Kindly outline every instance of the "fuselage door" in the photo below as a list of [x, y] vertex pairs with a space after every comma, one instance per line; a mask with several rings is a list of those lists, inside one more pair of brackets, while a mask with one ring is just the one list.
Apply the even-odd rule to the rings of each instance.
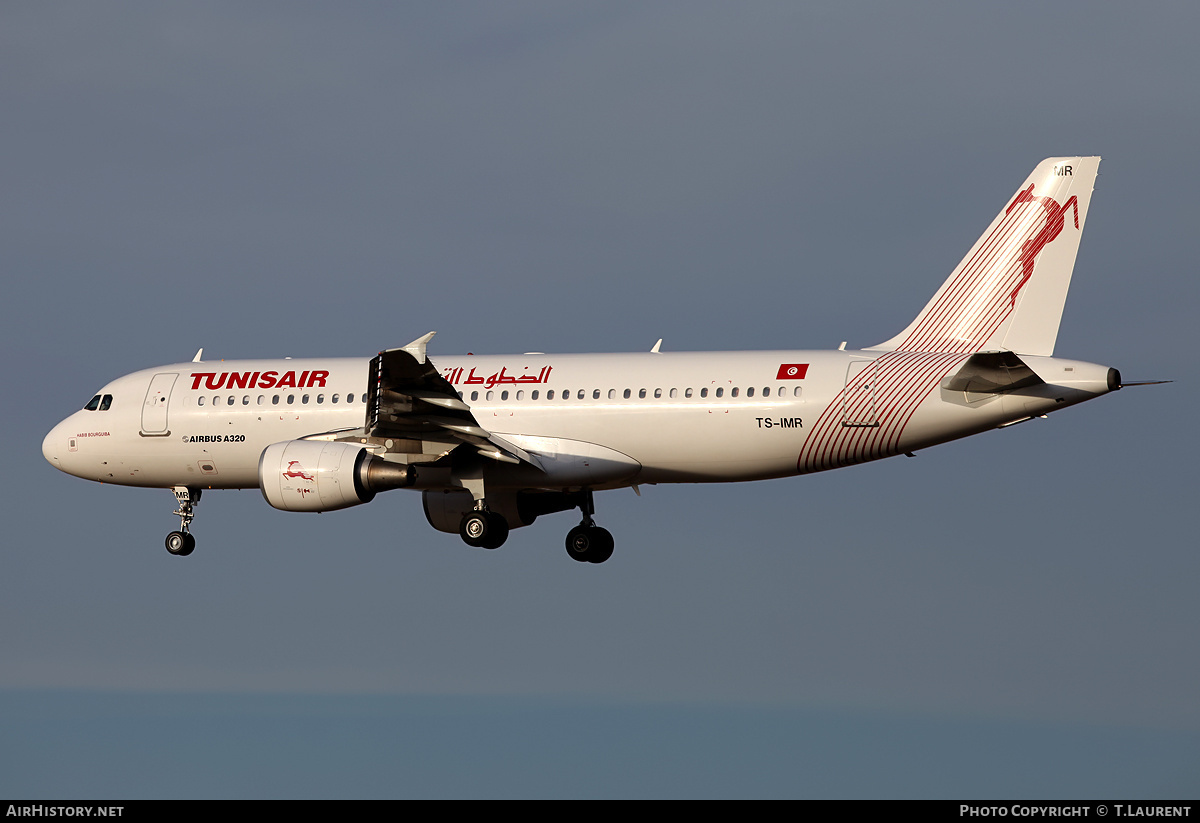
[[876, 365], [874, 360], [850, 361], [848, 366], [843, 394], [843, 416], [842, 425], [846, 427], [879, 427], [877, 412], [876, 389]]
[[168, 408], [170, 395], [174, 384], [178, 377], [178, 373], [161, 373], [154, 376], [149, 386], [144, 402], [141, 419], [141, 434], [151, 436], [164, 436], [169, 434], [168, 425]]

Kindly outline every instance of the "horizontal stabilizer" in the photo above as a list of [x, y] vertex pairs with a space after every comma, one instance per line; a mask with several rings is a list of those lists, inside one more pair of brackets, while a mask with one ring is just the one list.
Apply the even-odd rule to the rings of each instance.
[[971, 356], [956, 373], [945, 378], [941, 385], [945, 390], [975, 393], [999, 393], [1044, 383], [1016, 354], [1009, 352], [981, 352]]

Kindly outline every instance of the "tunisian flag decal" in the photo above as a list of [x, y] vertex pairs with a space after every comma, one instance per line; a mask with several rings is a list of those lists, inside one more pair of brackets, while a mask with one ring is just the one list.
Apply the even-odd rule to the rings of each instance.
[[775, 378], [781, 380], [786, 379], [801, 379], [805, 378], [809, 364], [781, 364]]

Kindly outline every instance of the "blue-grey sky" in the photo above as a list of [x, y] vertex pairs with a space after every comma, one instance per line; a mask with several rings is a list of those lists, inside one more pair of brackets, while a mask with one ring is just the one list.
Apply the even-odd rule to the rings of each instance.
[[[1195, 795], [1200, 788], [1200, 598], [1192, 509], [1197, 490], [1194, 246], [1200, 11], [1188, 3], [503, 3], [120, 3], [7, 3], [0, 7], [0, 338], [10, 374], [0, 401], [12, 448], [0, 484], [6, 538], [0, 600], [0, 795], [53, 796], [835, 796]], [[365, 356], [437, 329], [430, 353], [551, 351], [703, 350], [867, 346], [892, 336], [913, 317], [1039, 159], [1066, 153], [1104, 156], [1055, 353], [1118, 367], [1128, 380], [1174, 378], [1172, 385], [1128, 390], [1041, 420], [898, 459], [815, 476], [748, 485], [655, 487], [598, 495], [598, 519], [618, 540], [614, 559], [598, 568], [570, 562], [561, 545], [573, 515], [547, 516], [489, 553], [427, 527], [417, 494], [389, 493], [368, 506], [314, 517], [274, 511], [254, 491], [209, 493], [197, 509], [197, 553], [182, 561], [161, 549], [175, 503], [170, 493], [90, 484], [54, 471], [39, 454], [43, 434], [114, 376], [189, 357]], [[182, 758], [191, 768], [165, 776], [149, 766]]]

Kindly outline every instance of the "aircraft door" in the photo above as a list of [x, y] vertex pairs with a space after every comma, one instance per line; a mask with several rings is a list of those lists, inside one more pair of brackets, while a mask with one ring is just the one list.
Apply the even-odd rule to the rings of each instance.
[[178, 377], [178, 373], [161, 373], [154, 376], [149, 386], [143, 406], [141, 420], [141, 434], [148, 436], [165, 436], [169, 434], [168, 425], [168, 409], [170, 394]]
[[843, 396], [843, 414], [842, 425], [846, 427], [876, 427], [880, 425], [878, 419], [876, 391], [876, 361], [872, 360], [850, 361], [847, 371]]

